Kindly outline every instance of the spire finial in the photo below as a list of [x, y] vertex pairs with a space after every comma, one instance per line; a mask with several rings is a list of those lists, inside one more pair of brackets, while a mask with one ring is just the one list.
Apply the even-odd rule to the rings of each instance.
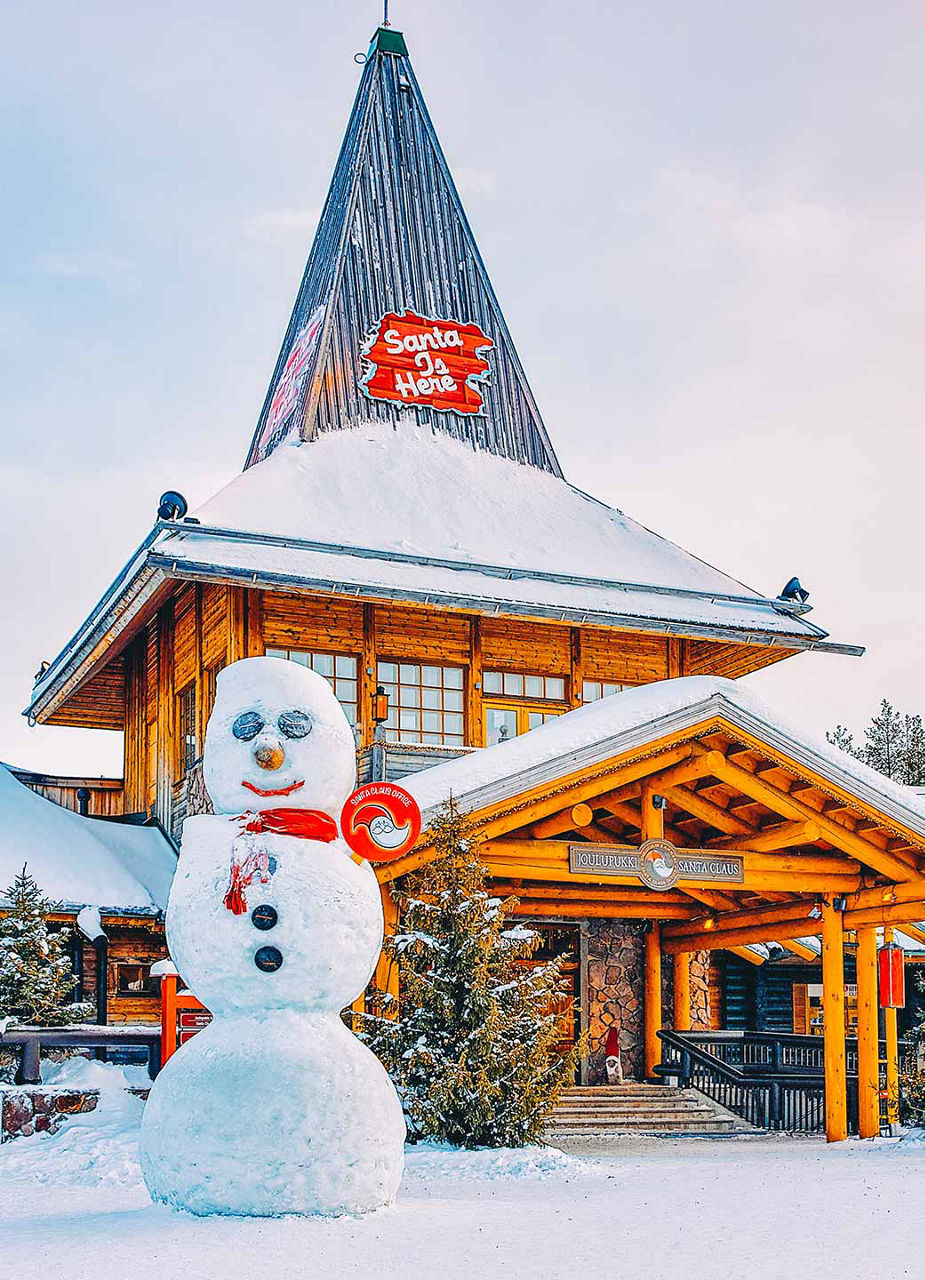
[[390, 26], [389, 17], [389, 0], [383, 0], [384, 6], [383, 26], [387, 28]]

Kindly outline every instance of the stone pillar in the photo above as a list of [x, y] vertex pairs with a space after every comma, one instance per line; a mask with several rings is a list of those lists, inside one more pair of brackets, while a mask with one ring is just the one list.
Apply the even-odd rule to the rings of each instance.
[[594, 919], [589, 922], [587, 936], [587, 1003], [589, 1015], [589, 1084], [600, 1084], [606, 1081], [604, 1062], [606, 1041], [610, 1028], [614, 1026], [618, 1029], [624, 1075], [626, 1079], [641, 1079], [643, 1071], [643, 921]]

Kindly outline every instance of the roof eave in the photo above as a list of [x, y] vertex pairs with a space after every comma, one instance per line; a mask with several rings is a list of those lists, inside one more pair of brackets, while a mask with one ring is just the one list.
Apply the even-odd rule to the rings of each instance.
[[[862, 657], [864, 647], [830, 641], [827, 632], [776, 601], [742, 597], [742, 603], [790, 616], [804, 631], [779, 634], [754, 625], [742, 627], [565, 606], [550, 606], [481, 594], [440, 592], [349, 582], [320, 575], [316, 577], [230, 567], [205, 561], [195, 562], [165, 552], [172, 536], [213, 537], [230, 542], [245, 541], [272, 546], [302, 546], [299, 541], [273, 535], [159, 521], [143, 541], [82, 625], [35, 685], [31, 699], [23, 714], [36, 723], [46, 721], [72, 692], [112, 656], [112, 645], [103, 656], [95, 653], [98, 642], [108, 634], [116, 641], [166, 580], [205, 581], [258, 588], [304, 591], [456, 608], [497, 616], [516, 616], [581, 625], [597, 625], [680, 638], [700, 639], [797, 652], [809, 650]], [[585, 586], [616, 586], [661, 596], [728, 599], [718, 594], [633, 583], [607, 583], [596, 579], [433, 558], [367, 548], [305, 542], [304, 550], [340, 553], [352, 557], [418, 564], [484, 574], [508, 581], [536, 579]]]
[[259, 588], [314, 591], [340, 595], [450, 607], [498, 616], [517, 616], [580, 624], [598, 625], [675, 637], [723, 641], [758, 647], [784, 648], [793, 651], [816, 650], [862, 657], [864, 647], [828, 641], [825, 633], [815, 628], [815, 634], [777, 633], [765, 631], [759, 626], [735, 627], [679, 620], [666, 620], [636, 615], [561, 606], [547, 606], [486, 595], [443, 593], [411, 588], [352, 583], [326, 576], [297, 575], [186, 560], [158, 554], [151, 559], [167, 576], [196, 581], [210, 581]]
[[[470, 814], [503, 804], [526, 790], [544, 786], [657, 742], [662, 744], [674, 738], [690, 737], [720, 721], [731, 729], [751, 736], [796, 765], [811, 771], [834, 786], [852, 794], [863, 805], [925, 840], [925, 817], [917, 810], [899, 803], [874, 784], [863, 781], [831, 759], [814, 751], [811, 745], [791, 735], [783, 726], [764, 720], [717, 691], [702, 700], [671, 711], [545, 761], [527, 767], [473, 789], [453, 791], [455, 800]], [[424, 826], [435, 815], [439, 805], [422, 808]], [[405, 784], [414, 793], [416, 778], [424, 778], [429, 770], [405, 779]], [[456, 761], [434, 767], [450, 771]]]

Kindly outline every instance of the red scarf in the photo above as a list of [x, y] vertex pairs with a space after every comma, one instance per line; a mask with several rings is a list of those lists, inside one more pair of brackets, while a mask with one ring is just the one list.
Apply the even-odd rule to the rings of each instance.
[[[327, 843], [339, 838], [337, 824], [328, 814], [315, 810], [287, 808], [241, 813], [236, 820], [241, 823], [241, 833], [258, 834], [268, 833], [289, 835]], [[237, 915], [245, 914], [247, 906], [243, 891], [259, 872], [262, 884], [269, 880], [269, 859], [264, 851], [252, 851], [241, 863], [233, 856], [229, 884], [224, 899], [225, 907]]]

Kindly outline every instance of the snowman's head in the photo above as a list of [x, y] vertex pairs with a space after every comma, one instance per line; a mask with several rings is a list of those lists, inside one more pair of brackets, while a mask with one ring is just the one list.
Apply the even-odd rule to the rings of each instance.
[[338, 819], [345, 800], [355, 786], [356, 771], [354, 737], [345, 715], [327, 681], [317, 673], [285, 659], [258, 657], [235, 662], [218, 674], [215, 704], [208, 723], [203, 760], [205, 782], [216, 813], [235, 813], [276, 808], [307, 808], [320, 810]]

